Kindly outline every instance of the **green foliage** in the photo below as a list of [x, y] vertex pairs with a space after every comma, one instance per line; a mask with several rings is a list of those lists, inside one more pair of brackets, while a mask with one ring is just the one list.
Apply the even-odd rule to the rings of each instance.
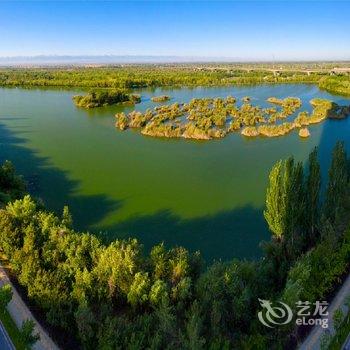
[[350, 230], [348, 230], [342, 243], [335, 242], [330, 238], [323, 241], [299, 259], [294, 266], [289, 272], [286, 284], [285, 297], [289, 301], [294, 294], [295, 299], [302, 300], [314, 301], [319, 300], [330, 291], [335, 283], [339, 282], [340, 277], [344, 274], [349, 264], [350, 250]]
[[314, 237], [319, 220], [319, 206], [320, 202], [319, 196], [321, 184], [321, 179], [320, 166], [317, 157], [317, 147], [309, 154], [309, 168], [308, 175], [306, 181], [306, 205], [305, 207], [307, 226], [310, 230], [310, 234], [309, 238], [311, 242], [315, 242], [315, 237]]
[[275, 164], [270, 172], [269, 181], [266, 197], [266, 208], [264, 212], [264, 215], [271, 231], [276, 239], [280, 240], [285, 237], [293, 235], [300, 229], [305, 200], [303, 177], [303, 169], [301, 163], [294, 163], [294, 158], [290, 158], [285, 161], [280, 161]]
[[29, 347], [30, 347], [36, 343], [40, 338], [39, 334], [38, 333], [34, 333], [35, 324], [33, 320], [25, 320], [22, 324], [22, 326], [20, 330], [22, 341]]
[[202, 336], [203, 328], [201, 316], [201, 312], [200, 307], [198, 301], [194, 301], [189, 312], [188, 320], [186, 326], [186, 334], [184, 343], [187, 349], [200, 350], [204, 348], [205, 342], [205, 338]]
[[344, 206], [346, 202], [346, 198], [348, 197], [348, 166], [346, 153], [343, 142], [338, 142], [335, 147], [333, 151], [332, 161], [331, 166], [329, 170], [329, 177], [324, 208], [324, 213], [325, 217], [333, 223], [344, 214]]
[[211, 86], [239, 84], [278, 83], [315, 83], [322, 89], [335, 93], [346, 95], [350, 95], [350, 81], [348, 76], [330, 76], [329, 74], [315, 73], [309, 75], [304, 72], [300, 72], [300, 67], [285, 67], [289, 70], [277, 75], [266, 69], [265, 65], [260, 67], [256, 65], [255, 70], [247, 71], [239, 65], [224, 65], [222, 69], [212, 69], [211, 65], [204, 65], [198, 70], [198, 64], [178, 67], [139, 65], [126, 67], [108, 68], [104, 67], [98, 68], [66, 68], [56, 69], [46, 68], [18, 69], [0, 69], [0, 86], [49, 86], [103, 88], [124, 89], [147, 87], [172, 86]]
[[72, 215], [70, 213], [68, 206], [64, 206], [62, 216], [62, 225], [68, 228], [72, 227], [73, 222]]
[[4, 313], [5, 310], [12, 298], [12, 290], [10, 285], [8, 284], [1, 286], [0, 289], [0, 312], [3, 313]]
[[320, 80], [319, 85], [320, 88], [326, 90], [330, 92], [339, 94], [344, 95], [350, 95], [350, 81], [349, 77], [343, 76], [333, 76], [331, 77], [325, 77]]
[[10, 215], [15, 219], [19, 221], [23, 221], [25, 223], [29, 222], [32, 218], [36, 211], [36, 204], [31, 198], [29, 195], [25, 195], [22, 201], [16, 201], [12, 203], [9, 203], [6, 209], [9, 214]]
[[[278, 120], [283, 120], [293, 115], [302, 105], [300, 98], [290, 97], [281, 100], [274, 97], [268, 97], [267, 101], [279, 107], [265, 108], [251, 105], [249, 97], [243, 97], [243, 103], [240, 107], [236, 106], [236, 99], [230, 95], [226, 98], [194, 98], [188, 103], [157, 106], [153, 110], [147, 109], [144, 113], [134, 110], [127, 114], [123, 112], [115, 115], [117, 119], [115, 126], [122, 131], [128, 128], [139, 128], [143, 135], [158, 137], [198, 139], [206, 140], [225, 137], [229, 133], [242, 129], [241, 134], [248, 137], [264, 136], [269, 137], [276, 137], [285, 135], [297, 128], [321, 122], [327, 118], [344, 119], [350, 114], [350, 106], [339, 106], [335, 103], [326, 99], [311, 99], [310, 104], [314, 107], [311, 115], [305, 111], [300, 112], [294, 120], [290, 119], [279, 124]], [[303, 128], [299, 134], [303, 137]], [[229, 123], [228, 118], [232, 119]]]
[[97, 329], [97, 322], [95, 318], [94, 312], [89, 307], [80, 305], [75, 313], [75, 321], [77, 325], [80, 340], [86, 349], [90, 348], [93, 343], [94, 345], [94, 340]]
[[272, 83], [279, 83], [283, 82], [290, 83], [316, 83], [324, 76], [320, 74], [308, 75], [304, 73], [293, 72], [293, 69], [289, 72], [276, 76], [271, 72], [263, 68], [249, 72], [234, 66], [229, 69], [212, 69], [212, 67], [205, 65], [200, 69], [198, 69], [198, 64], [179, 67], [174, 67], [147, 65], [131, 65], [127, 67], [75, 68], [66, 68], [56, 69], [44, 68], [22, 69], [2, 69], [0, 72], [0, 86], [49, 86], [103, 88], [126, 89], [147, 87], [172, 86], [205, 86], [243, 84]]
[[166, 95], [160, 95], [162, 96], [157, 96], [151, 97], [151, 100], [154, 102], [164, 102], [170, 99], [170, 96]]
[[284, 162], [280, 161], [275, 164], [270, 172], [269, 179], [269, 187], [267, 188], [266, 199], [266, 208], [264, 212], [264, 216], [269, 226], [269, 228], [275, 237], [280, 240], [283, 235], [285, 227], [285, 222], [286, 210], [284, 198], [285, 195], [282, 180], [282, 175], [285, 167]]
[[20, 176], [16, 175], [14, 165], [9, 161], [5, 161], [3, 165], [0, 168], [0, 207], [10, 201], [22, 197], [25, 193], [25, 184], [23, 178]]
[[128, 302], [133, 306], [135, 306], [139, 304], [141, 305], [147, 302], [148, 300], [148, 294], [150, 286], [150, 281], [148, 275], [148, 273], [137, 272], [134, 276], [134, 280], [131, 285], [127, 297]]
[[4, 310], [4, 312], [0, 312], [0, 320], [5, 328], [14, 345], [16, 350], [28, 350], [28, 346], [23, 342], [21, 334], [15, 323], [7, 310]]
[[156, 280], [152, 286], [150, 292], [149, 298], [151, 303], [154, 307], [156, 307], [162, 303], [166, 303], [169, 301], [168, 288], [167, 284], [164, 281], [160, 280]]
[[[309, 158], [309, 170], [305, 176], [302, 165], [291, 158], [277, 163], [271, 171], [266, 203], [265, 216], [275, 239], [264, 243], [264, 259], [252, 262], [235, 260], [227, 263], [217, 262], [211, 265], [203, 272], [200, 256], [196, 253], [192, 254], [180, 247], [168, 249], [162, 244], [153, 247], [149, 255], [143, 255], [141, 245], [134, 239], [116, 240], [105, 246], [94, 235], [73, 231], [72, 218], [66, 206], [61, 217], [47, 211], [28, 196], [10, 203], [0, 211], [0, 247], [9, 260], [20, 284], [25, 287], [31, 301], [41, 308], [48, 322], [66, 333], [80, 339], [83, 349], [179, 349], [226, 349], [235, 348], [250, 349], [283, 348], [283, 342], [290, 327], [277, 333], [263, 327], [255, 317], [259, 309], [258, 298], [273, 300], [281, 298], [290, 305], [299, 300], [323, 300], [339, 281], [349, 266], [350, 256], [350, 230], [342, 231], [329, 220], [319, 221], [319, 211], [320, 171], [315, 149]], [[344, 168], [348, 160], [339, 144], [334, 152], [330, 175], [329, 193], [346, 198], [348, 178]], [[30, 325], [26, 325], [23, 331], [28, 344], [36, 339], [30, 336]], [[348, 202], [335, 200], [331, 203], [341, 206], [343, 211], [349, 212]], [[347, 220], [346, 216], [339, 219]]]
[[291, 117], [282, 123], [278, 121], [284, 120], [293, 115], [301, 106], [301, 99], [293, 97], [288, 97], [282, 100], [272, 97], [267, 100], [278, 107], [266, 108], [252, 105], [248, 97], [243, 98], [244, 102], [241, 106], [236, 106], [236, 98], [229, 96], [225, 98], [195, 98], [187, 103], [164, 105], [154, 107], [143, 112], [133, 110], [127, 114], [123, 112], [117, 113], [115, 126], [122, 131], [131, 128], [139, 128], [142, 135], [157, 137], [200, 139], [206, 140], [225, 137], [229, 133], [242, 129], [241, 134], [248, 137], [264, 136], [269, 137], [277, 137], [287, 134], [293, 130], [303, 126], [320, 122], [329, 117], [338, 118], [346, 118], [350, 113], [350, 106], [339, 106], [331, 101], [324, 99], [314, 99], [310, 101], [313, 107], [313, 111], [311, 115], [304, 111], [300, 113], [293, 121]]
[[120, 89], [116, 89], [112, 90], [95, 90], [90, 92], [84, 96], [78, 95], [73, 97], [73, 100], [76, 106], [86, 108], [91, 108], [111, 105], [123, 102], [128, 102], [135, 103], [140, 102], [140, 97], [136, 95], [128, 94], [126, 90]]
[[340, 331], [339, 330], [343, 322], [344, 318], [344, 314], [341, 309], [338, 309], [334, 312], [333, 317], [334, 327], [336, 331]]
[[337, 313], [336, 317], [337, 321], [336, 332], [334, 336], [329, 335], [328, 340], [328, 346], [324, 349], [331, 350], [337, 350], [341, 349], [347, 338], [349, 334], [350, 330], [350, 315], [348, 311], [346, 315], [345, 314], [344, 316], [342, 312]]
[[[29, 298], [43, 309], [50, 324], [63, 328], [67, 332], [78, 336], [86, 348], [93, 347], [100, 342], [105, 342], [98, 337], [106, 335], [100, 328], [107, 318], [113, 317], [114, 311], [122, 314], [125, 331], [117, 343], [129, 346], [138, 344], [138, 340], [131, 334], [143, 334], [151, 319], [156, 317], [163, 321], [155, 328], [159, 335], [151, 334], [142, 344], [160, 343], [165, 344], [165, 339], [170, 333], [176, 340], [180, 335], [175, 335], [178, 313], [183, 313], [193, 294], [193, 281], [198, 273], [198, 256], [189, 254], [184, 248], [174, 248], [168, 251], [161, 245], [153, 249], [150, 259], [143, 257], [140, 252], [141, 247], [136, 240], [118, 240], [104, 247], [95, 236], [75, 232], [69, 227], [71, 220], [68, 209], [64, 209], [64, 215], [61, 219], [37, 206], [28, 195], [22, 199], [11, 203], [0, 212], [1, 246], [9, 258], [20, 283], [26, 287]], [[135, 325], [136, 319], [140, 322]]]
[[331, 342], [332, 337], [330, 333], [326, 332], [324, 332], [321, 337], [320, 344], [320, 350], [328, 350]]
[[[310, 116], [309, 113], [304, 111], [299, 113], [297, 117], [295, 118], [294, 123], [297, 127], [310, 125], [319, 123], [323, 121], [327, 118], [344, 118], [347, 116], [339, 113], [339, 106], [330, 100], [324, 99], [315, 98], [310, 101], [310, 103], [313, 107], [313, 110]], [[342, 110], [343, 107], [340, 108]]]

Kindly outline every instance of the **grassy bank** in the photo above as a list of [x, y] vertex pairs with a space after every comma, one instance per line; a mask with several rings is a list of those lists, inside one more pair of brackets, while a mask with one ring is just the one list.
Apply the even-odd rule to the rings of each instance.
[[6, 309], [4, 312], [0, 312], [0, 319], [7, 332], [13, 343], [16, 349], [17, 350], [25, 350], [29, 349], [26, 346], [23, 342], [21, 336], [21, 334], [15, 323], [12, 319], [8, 311]]

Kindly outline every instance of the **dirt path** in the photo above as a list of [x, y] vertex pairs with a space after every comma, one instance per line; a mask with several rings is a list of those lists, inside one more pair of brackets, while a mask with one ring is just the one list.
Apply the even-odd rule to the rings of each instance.
[[328, 308], [329, 315], [327, 316], [328, 320], [328, 329], [324, 329], [319, 325], [314, 327], [311, 332], [299, 348], [299, 350], [320, 350], [321, 339], [322, 335], [328, 330], [332, 335], [336, 333], [335, 332], [333, 320], [333, 316], [335, 311], [340, 308], [344, 313], [344, 314], [348, 312], [348, 308], [345, 304], [347, 297], [350, 296], [350, 274], [343, 284], [343, 285], [337, 294], [333, 299], [331, 303]]
[[6, 284], [10, 284], [12, 288], [13, 295], [12, 299], [7, 308], [12, 318], [16, 324], [19, 329], [22, 324], [22, 322], [28, 319], [32, 319], [35, 323], [35, 332], [40, 334], [40, 339], [32, 348], [35, 350], [59, 350], [58, 346], [56, 345], [46, 332], [37, 321], [31, 312], [23, 301], [15, 288], [10, 281], [4, 269], [0, 265], [0, 287]]

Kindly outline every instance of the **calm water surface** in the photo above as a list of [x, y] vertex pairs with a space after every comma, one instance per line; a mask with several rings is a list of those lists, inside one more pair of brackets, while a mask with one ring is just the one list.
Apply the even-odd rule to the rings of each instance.
[[[146, 249], [162, 240], [168, 245], [182, 245], [192, 250], [200, 250], [208, 262], [212, 259], [229, 259], [235, 257], [256, 257], [260, 255], [259, 241], [270, 238], [262, 214], [269, 170], [276, 160], [293, 155], [299, 160], [305, 161], [313, 146], [319, 145], [324, 176], [330, 151], [337, 139], [347, 141], [350, 130], [350, 120], [330, 121], [310, 127], [311, 137], [302, 141], [296, 132], [284, 137], [271, 139], [245, 139], [239, 134], [232, 134], [221, 140], [201, 141], [150, 138], [142, 136], [138, 131], [130, 130], [122, 132], [114, 128], [114, 114], [122, 110], [129, 111], [131, 107], [108, 107], [87, 111], [76, 108], [70, 98], [80, 91], [4, 88], [0, 92], [0, 160], [10, 159], [29, 182], [31, 192], [43, 199], [50, 209], [60, 212], [63, 205], [68, 204], [75, 219], [75, 227], [82, 230], [88, 230], [111, 239], [118, 237], [138, 237]], [[251, 96], [253, 104], [266, 105], [265, 100], [272, 95], [281, 98], [289, 96], [300, 97], [303, 101], [303, 109], [310, 109], [308, 102], [313, 97], [325, 97], [340, 103], [350, 103], [348, 99], [323, 92], [313, 85], [263, 85], [253, 87], [140, 90], [143, 102], [135, 107], [140, 110], [155, 106], [149, 97], [161, 94], [169, 94], [172, 98], [171, 102], [186, 102], [195, 97]]]

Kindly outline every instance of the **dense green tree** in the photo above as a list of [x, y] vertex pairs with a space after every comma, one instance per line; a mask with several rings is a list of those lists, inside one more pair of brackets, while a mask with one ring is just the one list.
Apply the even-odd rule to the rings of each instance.
[[319, 220], [319, 204], [320, 200], [319, 196], [320, 194], [321, 180], [321, 176], [320, 167], [317, 156], [318, 152], [317, 148], [313, 148], [315, 149], [310, 153], [309, 158], [308, 167], [309, 169], [306, 182], [306, 201], [305, 212], [306, 226], [310, 233], [309, 239], [313, 242], [315, 242], [315, 234], [316, 230]]
[[0, 287], [0, 311], [2, 314], [5, 310], [10, 301], [11, 301], [13, 293], [12, 292], [11, 286], [8, 284], [6, 284]]
[[329, 171], [329, 175], [324, 208], [324, 213], [325, 217], [333, 223], [343, 214], [345, 203], [348, 196], [348, 166], [346, 152], [344, 147], [344, 143], [338, 141], [333, 151], [331, 165]]
[[71, 214], [69, 210], [68, 206], [64, 206], [62, 216], [62, 225], [68, 228], [71, 228], [73, 223], [72, 215]]
[[289, 272], [285, 291], [284, 291], [286, 300], [292, 300], [292, 298], [302, 300], [307, 300], [311, 302], [322, 299], [324, 295], [331, 290], [335, 282], [343, 275], [349, 264], [350, 244], [350, 232], [348, 229], [344, 235], [342, 244], [330, 238], [328, 238], [321, 242], [314, 248], [304, 255], [298, 260]]
[[147, 302], [149, 298], [150, 281], [148, 275], [148, 273], [137, 272], [134, 276], [134, 280], [131, 284], [130, 289], [127, 295], [127, 299], [128, 301], [132, 306], [141, 305]]
[[188, 319], [186, 325], [186, 333], [184, 343], [187, 349], [200, 350], [204, 348], [205, 343], [205, 339], [202, 334], [203, 330], [202, 319], [200, 307], [198, 301], [194, 301], [189, 312]]
[[285, 198], [286, 215], [285, 222], [286, 222], [285, 229], [286, 235], [287, 233], [292, 244], [298, 244], [297, 240], [300, 240], [300, 234], [303, 218], [305, 207], [304, 177], [303, 172], [303, 167], [301, 162], [295, 163], [293, 159], [291, 158], [287, 160], [286, 169], [284, 178]]
[[168, 286], [164, 281], [157, 279], [152, 286], [150, 291], [149, 298], [151, 304], [155, 307], [159, 306], [162, 303], [168, 303], [169, 301], [169, 295]]
[[266, 208], [264, 212], [264, 216], [274, 237], [278, 240], [282, 239], [285, 227], [285, 220], [286, 212], [285, 201], [284, 196], [285, 196], [283, 183], [282, 180], [282, 176], [285, 166], [284, 162], [278, 161], [273, 167], [270, 173], [269, 178], [269, 185], [267, 189], [266, 198]]
[[141, 101], [140, 97], [137, 95], [129, 94], [126, 90], [122, 89], [115, 89], [111, 90], [94, 90], [83, 96], [79, 95], [73, 97], [73, 100], [76, 106], [86, 108], [91, 108], [111, 105], [123, 102], [137, 103]]
[[[169, 86], [210, 86], [240, 84], [275, 83], [287, 82], [304, 83], [319, 83], [321, 88], [344, 94], [349, 94], [349, 79], [345, 76], [332, 76], [316, 73], [309, 75], [300, 71], [299, 65], [291, 67], [287, 65], [288, 72], [276, 76], [264, 66], [257, 64], [251, 66], [256, 69], [248, 72], [239, 65], [224, 65], [224, 69], [213, 69], [212, 65], [204, 64], [200, 65], [202, 69], [198, 69], [198, 62], [194, 65], [189, 65], [174, 67], [147, 65], [133, 65], [126, 67], [74, 68], [63, 68], [1, 69], [0, 80], [0, 86], [53, 86], [99, 88], [128, 89], [146, 87]], [[306, 64], [301, 64], [303, 69]]]
[[23, 322], [20, 330], [21, 336], [23, 343], [30, 347], [36, 343], [40, 338], [39, 334], [38, 333], [34, 333], [35, 329], [35, 324], [33, 320], [25, 320]]
[[94, 314], [91, 309], [87, 306], [79, 306], [75, 314], [75, 321], [76, 321], [80, 339], [85, 349], [92, 349], [96, 348], [96, 335], [98, 328], [97, 321]]
[[160, 305], [156, 309], [154, 314], [155, 318], [155, 322], [158, 324], [157, 331], [158, 334], [164, 347], [169, 347], [171, 348], [175, 346], [174, 343], [177, 338], [178, 338], [179, 334], [179, 328], [177, 322], [176, 316], [175, 309], [166, 299], [163, 299]]
[[11, 200], [17, 199], [21, 197], [25, 194], [25, 185], [24, 181], [22, 177], [17, 175], [14, 168], [13, 164], [9, 161], [5, 161], [3, 165], [0, 168], [0, 205], [5, 204]]
[[23, 199], [23, 200], [12, 202], [14, 203], [9, 203], [7, 207], [7, 211], [14, 219], [24, 223], [25, 224], [29, 223], [32, 219], [36, 211], [36, 205], [29, 195], [26, 195]]
[[295, 164], [293, 157], [284, 161], [280, 161], [275, 164], [270, 172], [269, 181], [266, 197], [266, 207], [264, 214], [266, 220], [272, 233], [277, 240], [282, 240], [282, 238], [289, 238], [294, 239], [294, 235], [296, 231], [300, 230], [301, 222], [304, 209], [305, 197], [303, 182], [303, 170], [301, 162]]
[[154, 273], [154, 278], [158, 279], [159, 278], [164, 278], [168, 275], [170, 267], [169, 264], [169, 259], [167, 250], [165, 248], [163, 243], [156, 245], [152, 248], [150, 255], [151, 262]]

